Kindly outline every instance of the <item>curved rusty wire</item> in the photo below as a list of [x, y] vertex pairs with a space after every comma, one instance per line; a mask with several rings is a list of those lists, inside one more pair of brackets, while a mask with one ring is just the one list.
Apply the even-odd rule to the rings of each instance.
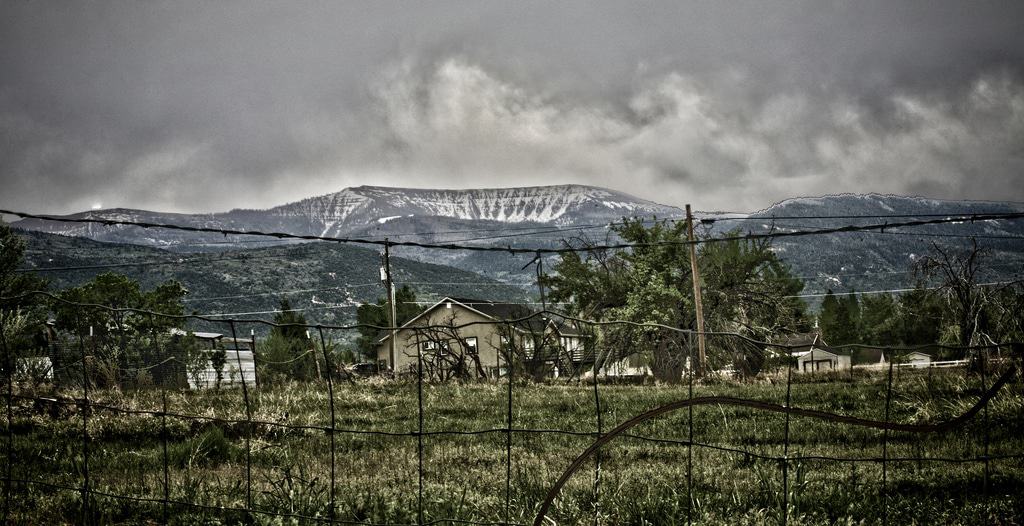
[[534, 521], [534, 526], [541, 526], [551, 505], [567, 481], [582, 465], [588, 459], [603, 446], [634, 426], [669, 412], [693, 406], [718, 404], [745, 407], [766, 411], [801, 416], [838, 423], [885, 430], [921, 433], [944, 432], [959, 426], [974, 417], [985, 405], [1012, 377], [1016, 373], [1017, 367], [1013, 366], [1006, 371], [978, 401], [975, 405], [959, 416], [944, 422], [925, 424], [911, 424], [891, 423], [836, 414], [817, 410], [792, 407], [760, 401], [724, 396], [715, 396], [701, 397], [673, 402], [653, 409], [624, 422], [597, 440], [569, 465], [547, 494]]

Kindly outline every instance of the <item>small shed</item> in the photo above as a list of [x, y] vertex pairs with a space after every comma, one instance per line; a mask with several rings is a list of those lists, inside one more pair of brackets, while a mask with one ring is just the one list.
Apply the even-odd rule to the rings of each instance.
[[797, 372], [813, 372], [837, 370], [849, 370], [851, 366], [851, 359], [850, 355], [840, 354], [832, 351], [818, 333], [801, 336], [799, 340], [792, 340], [787, 343], [791, 348], [792, 356], [796, 358]]
[[[243, 379], [249, 385], [255, 385], [257, 380], [254, 356], [255, 346], [255, 338], [229, 338], [220, 333], [204, 332], [188, 332], [177, 329], [170, 329], [173, 335], [183, 336], [190, 334], [198, 341], [203, 353], [208, 355], [219, 350], [224, 352], [225, 361], [221, 374], [220, 387], [241, 386]], [[212, 360], [208, 358], [205, 361], [195, 364], [186, 371], [187, 380], [190, 388], [194, 389], [211, 388], [217, 386], [217, 372]]]
[[931, 355], [924, 353], [915, 351], [904, 356], [905, 362], [908, 366], [918, 368], [929, 367], [932, 361]]
[[800, 372], [813, 372], [837, 370], [849, 370], [851, 366], [850, 357], [845, 355], [837, 354], [827, 350], [812, 347], [809, 351], [798, 353], [797, 360], [797, 370]]

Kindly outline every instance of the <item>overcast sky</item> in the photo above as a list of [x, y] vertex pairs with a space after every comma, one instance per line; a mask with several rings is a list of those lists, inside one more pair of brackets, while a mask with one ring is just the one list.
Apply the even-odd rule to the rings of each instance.
[[260, 4], [253, 2], [0, 2], [0, 206], [35, 212], [63, 213], [99, 206], [194, 212], [271, 206], [356, 185], [462, 188], [577, 183], [611, 187], [666, 204], [693, 203], [698, 209], [753, 210], [787, 197], [844, 192], [881, 192], [935, 197], [1024, 201], [1024, 3], [1020, 2], [713, 2], [400, 2], [327, 2]]

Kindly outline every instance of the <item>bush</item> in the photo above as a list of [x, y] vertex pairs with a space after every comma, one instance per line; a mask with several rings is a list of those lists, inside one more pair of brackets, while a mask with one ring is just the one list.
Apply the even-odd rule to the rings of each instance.
[[172, 445], [168, 449], [168, 457], [171, 464], [179, 468], [189, 468], [195, 466], [215, 466], [231, 460], [237, 456], [238, 450], [225, 436], [223, 431], [218, 425], [210, 425], [201, 435]]

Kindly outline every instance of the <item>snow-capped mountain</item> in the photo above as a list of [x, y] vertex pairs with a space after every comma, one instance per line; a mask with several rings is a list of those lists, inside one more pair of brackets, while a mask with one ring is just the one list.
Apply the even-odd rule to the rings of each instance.
[[362, 186], [273, 208], [267, 211], [268, 215], [281, 218], [294, 217], [308, 218], [311, 224], [322, 226], [321, 234], [333, 236], [370, 225], [382, 224], [414, 217], [431, 217], [465, 221], [493, 221], [501, 223], [534, 223], [555, 226], [562, 226], [619, 220], [623, 217], [677, 217], [683, 213], [680, 209], [640, 199], [624, 193], [596, 187], [577, 185], [463, 190], [413, 189]]
[[[911, 266], [919, 257], [931, 253], [936, 246], [955, 252], [967, 250], [975, 242], [986, 251], [980, 281], [1001, 282], [1022, 279], [1024, 270], [1024, 219], [991, 220], [967, 221], [899, 228], [895, 227], [874, 229], [869, 231], [837, 233], [774, 239], [771, 247], [805, 283], [805, 293], [817, 294], [829, 289], [839, 292], [911, 288], [916, 281]], [[738, 220], [718, 220], [714, 226], [714, 233], [720, 233], [735, 229], [744, 232], [782, 232], [816, 230], [852, 225], [880, 225], [919, 220], [940, 219], [968, 214], [1024, 213], [1024, 203], [933, 199], [877, 194], [842, 194], [788, 199]]]
[[[568, 185], [503, 189], [455, 190], [401, 189], [363, 186], [262, 210], [238, 210], [214, 214], [172, 214], [120, 209], [85, 212], [74, 216], [245, 230], [402, 241], [530, 247], [552, 247], [570, 243], [618, 241], [608, 224], [629, 217], [676, 219], [684, 215], [680, 209], [639, 199], [620, 192], [595, 187]], [[1024, 263], [1024, 219], [963, 222], [773, 239], [772, 248], [806, 283], [805, 293], [816, 294], [830, 288], [836, 291], [860, 291], [913, 286], [914, 278], [910, 269], [916, 258], [933, 250], [934, 244], [959, 250], [975, 242], [987, 249], [991, 267], [983, 278], [993, 282], [1020, 279]], [[697, 229], [705, 234], [811, 230], [848, 225], [869, 225], [973, 214], [1024, 212], [1024, 203], [945, 200], [874, 194], [845, 194], [789, 199], [750, 214], [697, 213], [697, 219], [713, 219]], [[107, 241], [159, 247], [184, 252], [254, 248], [287, 243], [275, 238], [195, 233], [161, 229], [25, 220], [13, 224], [20, 228]], [[533, 287], [533, 268], [523, 268], [533, 256], [493, 252], [473, 252], [401, 247], [397, 255], [417, 260], [448, 265], [528, 288]]]
[[[679, 217], [683, 212], [678, 208], [659, 204], [612, 190], [580, 185], [461, 190], [414, 189], [361, 186], [264, 210], [239, 209], [224, 213], [206, 214], [167, 214], [142, 210], [116, 209], [83, 212], [68, 217], [137, 221], [202, 227], [270, 231], [335, 237], [361, 235], [379, 238], [391, 234], [407, 235], [411, 227], [432, 228], [443, 231], [458, 227], [465, 230], [468, 222], [478, 228], [480, 224], [540, 226], [560, 228], [586, 224], [603, 224], [627, 217]], [[89, 238], [100, 241], [129, 243], [182, 249], [207, 243], [259, 241], [254, 239], [225, 239], [215, 235], [164, 230], [150, 231], [133, 227], [64, 223], [24, 219], [14, 224], [19, 228]]]

